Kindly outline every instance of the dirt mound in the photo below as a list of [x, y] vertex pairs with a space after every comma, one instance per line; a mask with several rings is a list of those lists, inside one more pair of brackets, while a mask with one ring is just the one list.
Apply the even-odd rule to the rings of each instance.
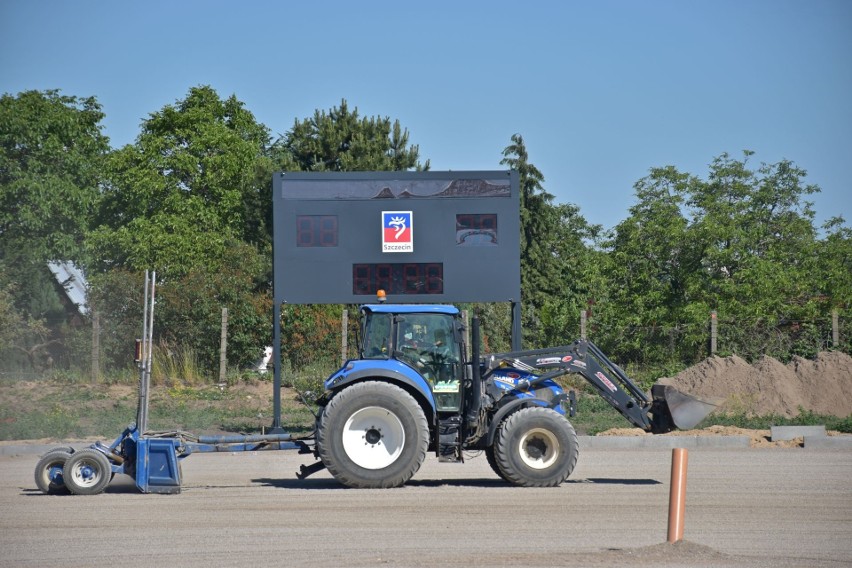
[[845, 417], [852, 414], [852, 357], [842, 352], [822, 352], [812, 361], [797, 357], [786, 365], [773, 358], [765, 356], [752, 365], [736, 355], [725, 357], [712, 356], [695, 366], [683, 371], [667, 382], [682, 391], [703, 398], [724, 401], [718, 411], [732, 413], [742, 413], [753, 416], [774, 414], [789, 417], [797, 416], [803, 410], [821, 414]]

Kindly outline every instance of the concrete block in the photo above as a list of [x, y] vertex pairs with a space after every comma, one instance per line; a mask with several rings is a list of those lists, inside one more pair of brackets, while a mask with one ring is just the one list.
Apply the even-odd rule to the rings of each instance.
[[813, 437], [826, 436], [825, 425], [818, 425], [816, 426], [771, 426], [771, 441], [776, 441], [791, 440], [802, 437], [809, 436]]
[[746, 436], [578, 436], [580, 449], [665, 449], [684, 448], [688, 449], [701, 448], [749, 448], [750, 438]]
[[816, 448], [825, 449], [839, 449], [852, 450], [852, 436], [804, 436], [804, 447], [810, 449]]

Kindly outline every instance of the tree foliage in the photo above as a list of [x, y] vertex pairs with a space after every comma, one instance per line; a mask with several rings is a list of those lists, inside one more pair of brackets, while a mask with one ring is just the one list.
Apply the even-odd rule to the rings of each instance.
[[186, 98], [151, 115], [144, 123], [136, 142], [113, 153], [108, 165], [109, 178], [100, 201], [95, 230], [91, 233], [89, 241], [103, 267], [122, 266], [138, 270], [155, 269], [164, 277], [184, 275], [198, 267], [214, 267], [222, 264], [230, 240], [251, 242], [263, 248], [269, 244], [269, 229], [266, 224], [268, 204], [261, 203], [269, 193], [270, 164], [268, 154], [269, 131], [233, 96], [223, 100], [209, 85], [191, 88]]
[[49, 260], [72, 260], [85, 263], [84, 240], [102, 179], [103, 164], [109, 149], [108, 138], [101, 133], [104, 115], [96, 99], [61, 95], [58, 90], [22, 92], [15, 96], [4, 94], [0, 99], [0, 292], [0, 310], [3, 314], [3, 325], [12, 336], [2, 343], [13, 349], [3, 356], [8, 362], [19, 361], [39, 369], [49, 366], [58, 347], [64, 342], [66, 313], [46, 264]]
[[56, 90], [23, 92], [16, 96], [6, 94], [0, 97], [0, 258], [19, 258], [36, 261], [81, 259], [83, 237], [89, 223], [101, 180], [103, 161], [109, 149], [108, 139], [101, 133], [103, 114], [95, 97], [81, 98], [60, 95]]
[[724, 153], [713, 161], [706, 181], [671, 167], [656, 168], [635, 185], [638, 203], [631, 208], [629, 217], [616, 226], [613, 238], [609, 241], [611, 296], [600, 318], [609, 329], [608, 346], [630, 360], [694, 360], [707, 354], [707, 317], [712, 309], [725, 324], [724, 348], [750, 358], [766, 352], [785, 357], [794, 354], [812, 354], [821, 346], [812, 322], [826, 314], [830, 296], [836, 303], [850, 283], [849, 272], [836, 271], [829, 263], [818, 261], [820, 255], [838, 255], [841, 266], [848, 241], [839, 230], [820, 242], [813, 221], [813, 210], [805, 198], [819, 189], [804, 182], [807, 173], [789, 161], [750, 167], [748, 151], [739, 161]]
[[541, 347], [569, 342], [575, 338], [571, 336], [581, 308], [589, 297], [590, 289], [597, 284], [597, 256], [587, 243], [597, 238], [600, 227], [588, 223], [581, 215], [578, 207], [570, 204], [553, 204], [554, 196], [543, 189], [544, 176], [530, 161], [523, 138], [519, 133], [511, 136], [511, 144], [504, 149], [501, 163], [517, 171], [519, 175], [520, 194], [522, 319], [525, 343], [529, 347]]
[[391, 121], [388, 117], [360, 117], [357, 108], [350, 110], [345, 98], [339, 106], [326, 111], [317, 110], [312, 117], [296, 121], [290, 131], [277, 141], [275, 150], [281, 169], [289, 171], [404, 171], [412, 169], [420, 171], [429, 169], [429, 160], [422, 165], [419, 161], [419, 146], [409, 144], [409, 134], [407, 129], [402, 128], [398, 120]]
[[[271, 339], [271, 180], [273, 171], [378, 171], [429, 170], [401, 122], [385, 117], [363, 117], [343, 99], [340, 105], [294, 121], [293, 127], [271, 144], [270, 133], [234, 95], [223, 99], [209, 85], [191, 88], [185, 97], [149, 115], [134, 143], [113, 151], [101, 131], [104, 115], [96, 99], [64, 96], [57, 91], [29, 91], [0, 97], [0, 328], [0, 349], [35, 368], [49, 367], [54, 348], [66, 342], [80, 353], [87, 333], [65, 334], [68, 316], [45, 264], [46, 260], [75, 260], [87, 266], [91, 282], [90, 305], [101, 314], [101, 350], [111, 366], [127, 366], [128, 339], [137, 336], [141, 317], [141, 271], [158, 270], [157, 338], [166, 347], [190, 350], [207, 371], [216, 370], [222, 306], [229, 310], [229, 360], [232, 367], [252, 364]], [[719, 315], [721, 353], [735, 352], [745, 357], [811, 355], [828, 344], [826, 322], [832, 309], [840, 309], [847, 330], [852, 308], [852, 232], [839, 217], [817, 230], [808, 196], [819, 190], [806, 182], [806, 172], [789, 160], [753, 166], [748, 150], [738, 159], [724, 153], [714, 159], [705, 178], [670, 167], [656, 167], [634, 185], [636, 202], [610, 232], [587, 222], [576, 205], [558, 203], [545, 188], [545, 176], [531, 161], [522, 135], [514, 134], [499, 163], [518, 171], [520, 183], [522, 318], [526, 348], [566, 344], [578, 335], [580, 310], [590, 313], [588, 335], [620, 362], [672, 368], [707, 356], [707, 319], [711, 309]], [[295, 371], [319, 360], [336, 362], [341, 306], [283, 306], [282, 352]], [[510, 312], [505, 305], [473, 305], [483, 320], [486, 349], [508, 349]]]

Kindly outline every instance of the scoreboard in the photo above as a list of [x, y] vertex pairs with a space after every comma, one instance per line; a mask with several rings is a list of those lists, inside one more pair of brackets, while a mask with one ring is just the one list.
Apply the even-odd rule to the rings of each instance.
[[273, 178], [274, 286], [275, 304], [360, 303], [375, 301], [377, 289], [385, 290], [389, 303], [520, 302], [520, 234], [518, 174], [513, 171], [438, 172], [277, 172]]

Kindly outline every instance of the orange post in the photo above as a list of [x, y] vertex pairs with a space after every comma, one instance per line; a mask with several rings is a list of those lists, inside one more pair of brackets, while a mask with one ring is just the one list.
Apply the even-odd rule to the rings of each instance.
[[668, 525], [668, 542], [673, 543], [683, 539], [684, 528], [685, 506], [686, 485], [688, 458], [688, 451], [684, 448], [675, 448], [672, 452], [672, 459]]

